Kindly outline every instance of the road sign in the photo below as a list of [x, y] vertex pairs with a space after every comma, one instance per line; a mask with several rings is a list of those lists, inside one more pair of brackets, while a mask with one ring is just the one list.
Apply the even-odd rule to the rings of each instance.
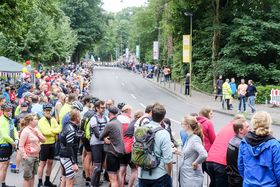
[[136, 45], [136, 58], [138, 58], [139, 60], [140, 56], [140, 45]]

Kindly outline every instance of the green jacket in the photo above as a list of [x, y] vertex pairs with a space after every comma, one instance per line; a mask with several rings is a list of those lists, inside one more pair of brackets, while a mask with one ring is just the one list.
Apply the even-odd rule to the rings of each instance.
[[[0, 144], [8, 144], [6, 143], [13, 144], [14, 142], [14, 141], [19, 139], [18, 134], [18, 133], [12, 120], [8, 118], [3, 115], [0, 118]], [[13, 131], [14, 139], [11, 137], [10, 136], [10, 131]]]

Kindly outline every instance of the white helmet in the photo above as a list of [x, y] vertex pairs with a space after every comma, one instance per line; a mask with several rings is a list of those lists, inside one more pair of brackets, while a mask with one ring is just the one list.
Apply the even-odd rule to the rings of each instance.
[[76, 101], [72, 102], [73, 109], [74, 108], [75, 108], [80, 111], [83, 111], [83, 104], [82, 103], [78, 101]]

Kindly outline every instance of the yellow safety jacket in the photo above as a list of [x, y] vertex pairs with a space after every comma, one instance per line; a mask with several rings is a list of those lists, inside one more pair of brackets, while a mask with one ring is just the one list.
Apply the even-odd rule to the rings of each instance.
[[[0, 144], [13, 144], [14, 142], [14, 140], [19, 140], [18, 133], [12, 120], [4, 116], [4, 113], [0, 118]], [[13, 131], [14, 138], [10, 137], [10, 131]]]
[[56, 137], [61, 131], [60, 125], [58, 125], [57, 120], [53, 117], [51, 117], [50, 124], [46, 117], [42, 117], [38, 122], [38, 125], [39, 129], [42, 133], [45, 136], [46, 140], [43, 144], [51, 144], [55, 143], [56, 139]]

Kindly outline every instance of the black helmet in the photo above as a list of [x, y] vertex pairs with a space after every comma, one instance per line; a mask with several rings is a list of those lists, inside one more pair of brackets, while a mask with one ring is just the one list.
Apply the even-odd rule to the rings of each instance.
[[120, 109], [118, 110], [122, 110], [122, 109], [126, 104], [122, 102], [123, 103], [120, 103], [116, 106]]
[[73, 109], [74, 108], [75, 108], [79, 110], [79, 111], [83, 111], [83, 104], [82, 103], [78, 101], [76, 101], [72, 102]]
[[4, 103], [2, 106], [2, 110], [8, 109], [12, 109], [13, 107], [11, 103]]
[[47, 104], [43, 104], [43, 110], [52, 110], [53, 107], [51, 103], [45, 103]]

